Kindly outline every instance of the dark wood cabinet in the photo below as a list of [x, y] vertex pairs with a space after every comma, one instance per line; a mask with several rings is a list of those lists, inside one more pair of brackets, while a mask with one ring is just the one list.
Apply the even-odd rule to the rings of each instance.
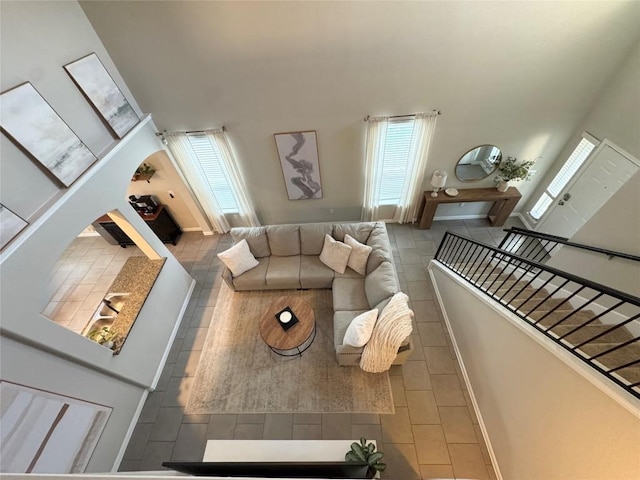
[[[146, 215], [140, 215], [151, 229], [163, 243], [170, 243], [175, 245], [182, 232], [177, 224], [163, 205], [159, 205], [157, 211], [152, 214]], [[134, 243], [126, 234], [108, 215], [104, 215], [96, 221], [118, 242], [118, 244], [124, 248], [128, 245], [134, 245]]]

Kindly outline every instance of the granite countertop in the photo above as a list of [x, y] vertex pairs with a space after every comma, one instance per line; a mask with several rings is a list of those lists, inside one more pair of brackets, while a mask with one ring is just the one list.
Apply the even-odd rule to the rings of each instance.
[[114, 354], [118, 354], [122, 347], [164, 264], [167, 259], [151, 260], [146, 257], [136, 256], [128, 259], [110, 287], [108, 292], [130, 293], [111, 327], [112, 330], [118, 334], [113, 350]]

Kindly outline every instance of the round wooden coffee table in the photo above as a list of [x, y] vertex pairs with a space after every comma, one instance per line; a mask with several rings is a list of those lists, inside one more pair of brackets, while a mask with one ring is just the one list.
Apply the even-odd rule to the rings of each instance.
[[[301, 355], [313, 343], [316, 333], [315, 315], [311, 306], [303, 299], [292, 296], [283, 296], [272, 303], [260, 320], [259, 329], [261, 337], [273, 352], [282, 356], [290, 356]], [[289, 307], [297, 318], [298, 322], [285, 331], [275, 315], [287, 307]]]

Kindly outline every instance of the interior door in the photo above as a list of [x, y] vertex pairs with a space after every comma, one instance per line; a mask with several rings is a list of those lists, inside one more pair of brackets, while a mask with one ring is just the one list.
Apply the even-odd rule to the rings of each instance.
[[545, 233], [570, 238], [615, 194], [620, 187], [636, 173], [639, 168], [637, 161], [631, 156], [620, 152], [614, 148], [611, 143], [605, 140], [594, 154], [594, 158], [574, 178], [557, 198], [536, 230]]

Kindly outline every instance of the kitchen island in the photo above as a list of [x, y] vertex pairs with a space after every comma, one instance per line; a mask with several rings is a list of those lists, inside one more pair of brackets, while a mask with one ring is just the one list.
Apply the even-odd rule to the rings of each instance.
[[119, 353], [161, 270], [167, 258], [155, 260], [142, 256], [134, 256], [127, 260], [109, 288], [109, 292], [115, 292], [127, 294], [126, 299], [109, 328], [116, 335], [112, 349], [115, 355]]

